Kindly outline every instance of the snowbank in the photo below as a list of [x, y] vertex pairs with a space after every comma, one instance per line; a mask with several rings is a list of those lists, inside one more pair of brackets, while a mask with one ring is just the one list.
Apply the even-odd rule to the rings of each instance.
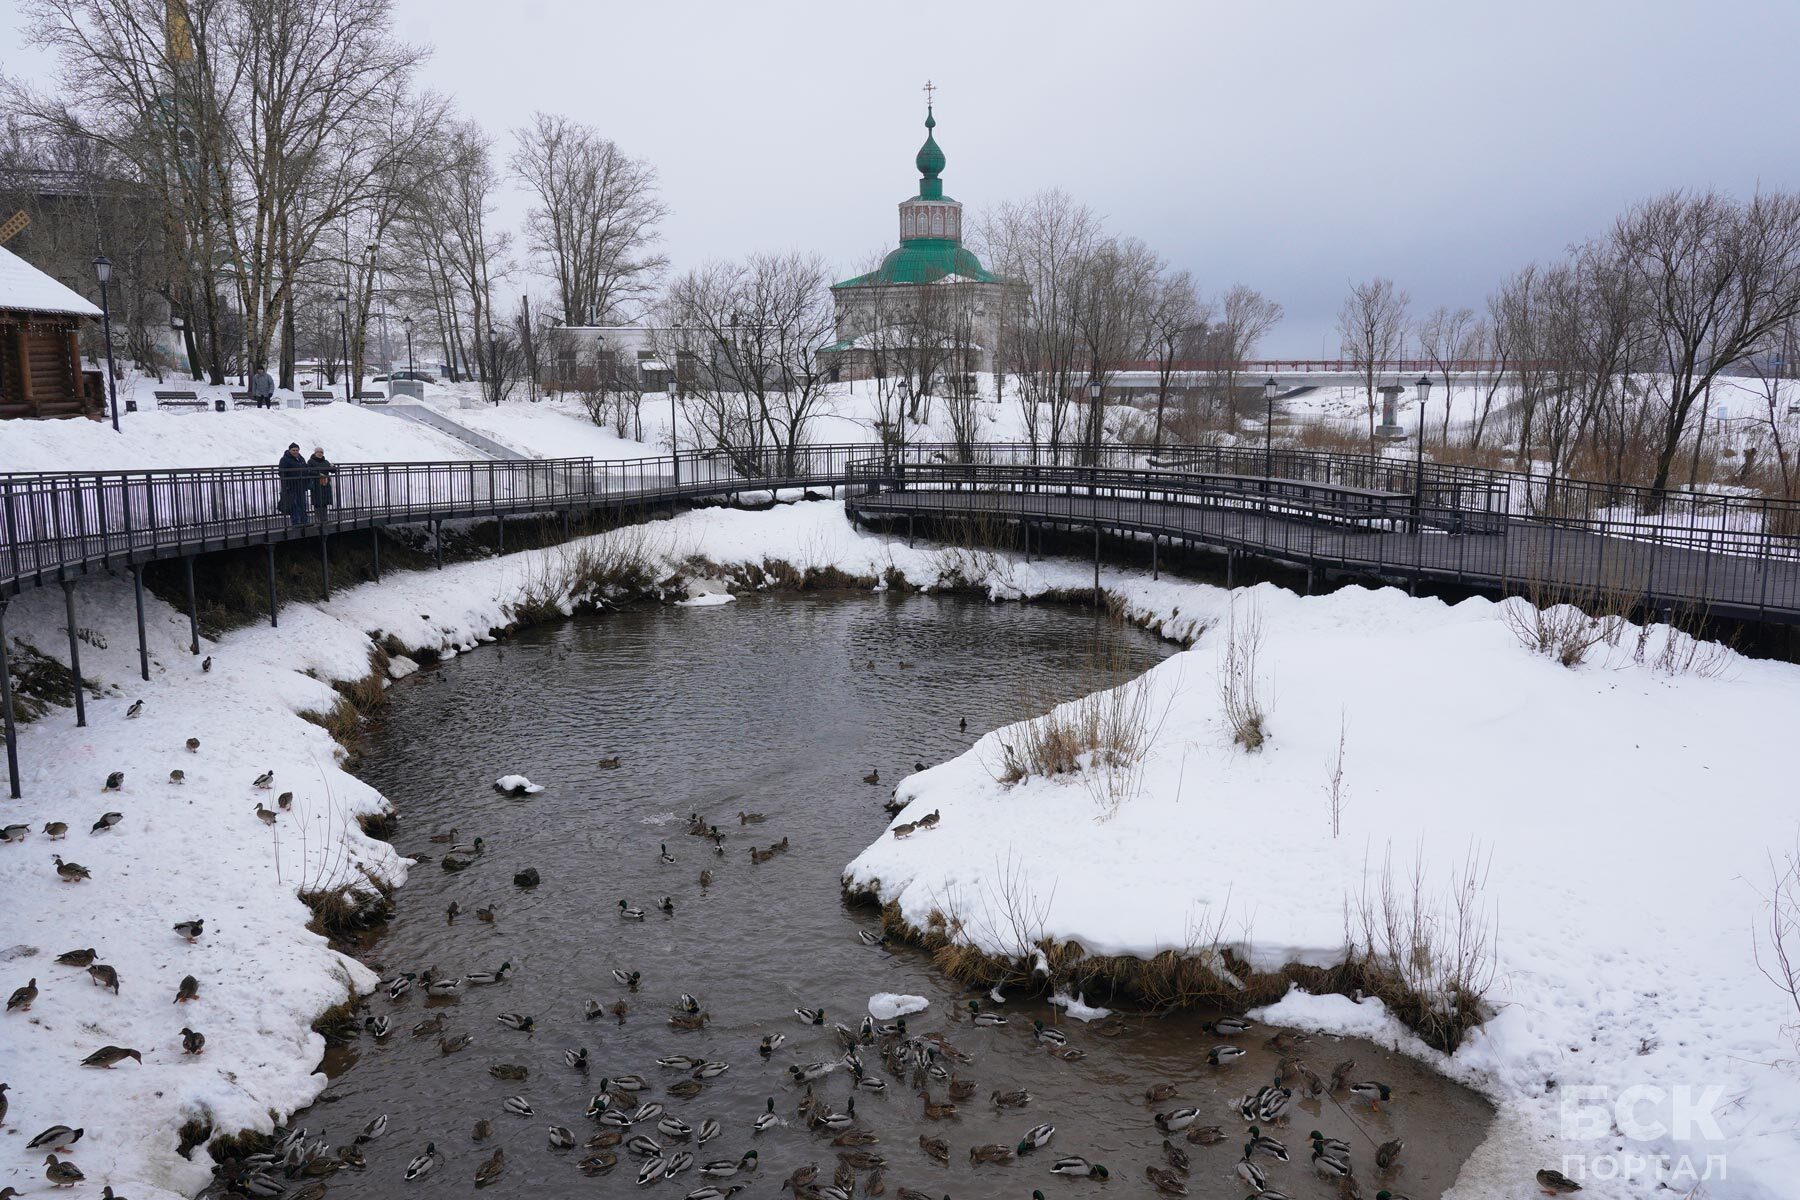
[[420, 424], [358, 406], [336, 403], [307, 409], [148, 411], [123, 414], [119, 434], [108, 423], [79, 419], [11, 422], [0, 439], [0, 471], [79, 471], [260, 465], [273, 466], [289, 442], [298, 442], [305, 454], [320, 446], [334, 463], [461, 460], [477, 456], [469, 446]]
[[[1041, 937], [1078, 942], [1091, 954], [1143, 956], [1210, 945], [1212, 931], [1261, 969], [1342, 961], [1347, 907], [1391, 851], [1399, 877], [1423, 863], [1430, 896], [1441, 895], [1472, 850], [1488, 867], [1479, 907], [1498, 927], [1494, 1014], [1451, 1058], [1427, 1049], [1370, 1001], [1293, 995], [1264, 1016], [1339, 1032], [1382, 1036], [1485, 1090], [1500, 1106], [1494, 1134], [1461, 1174], [1457, 1197], [1512, 1197], [1535, 1168], [1615, 1154], [1728, 1157], [1730, 1182], [1709, 1195], [1788, 1197], [1800, 1172], [1800, 1094], [1782, 994], [1758, 973], [1752, 942], [1770, 850], [1793, 845], [1795, 822], [1789, 737], [1800, 699], [1800, 667], [1730, 656], [1717, 676], [1669, 675], [1631, 661], [1631, 641], [1572, 671], [1525, 651], [1488, 600], [1453, 605], [1357, 588], [1309, 599], [1265, 585], [1233, 594], [1201, 585], [1154, 593], [1142, 579], [1109, 580], [1139, 616], [1157, 613], [1201, 639], [1143, 677], [1154, 741], [1121, 801], [1070, 776], [1001, 783], [1004, 743], [1018, 741], [1018, 727], [991, 732], [960, 758], [900, 783], [898, 825], [939, 810], [940, 825], [900, 840], [886, 833], [846, 868], [846, 884], [898, 904], [907, 921], [924, 928], [934, 910], [961, 920], [965, 936], [988, 952], [1009, 957]], [[1262, 616], [1260, 676], [1271, 737], [1257, 755], [1234, 746], [1217, 684], [1230, 606]], [[1635, 1085], [1664, 1089], [1639, 1095], [1635, 1141], [1612, 1136], [1610, 1100]], [[1680, 1136], [1643, 1127], [1691, 1102], [1705, 1117]], [[1343, 730], [1342, 832], [1333, 836], [1328, 792]], [[1589, 1178], [1587, 1195], [1641, 1195], [1651, 1184]], [[1585, 1140], [1564, 1112], [1599, 1119], [1600, 1140]]]

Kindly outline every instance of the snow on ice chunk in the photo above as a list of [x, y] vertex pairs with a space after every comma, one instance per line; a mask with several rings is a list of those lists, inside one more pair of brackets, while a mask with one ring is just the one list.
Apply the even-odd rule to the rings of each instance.
[[721, 606], [735, 601], [735, 596], [724, 592], [709, 592], [699, 594], [678, 602], [677, 607], [691, 607], [695, 608]]
[[928, 1007], [929, 1001], [923, 997], [911, 995], [880, 993], [872, 996], [869, 1001], [869, 1012], [875, 1019], [886, 1021], [902, 1016], [923, 1011]]
[[495, 787], [497, 791], [512, 795], [535, 794], [544, 790], [541, 786], [533, 784], [526, 776], [515, 774], [509, 774], [501, 777], [495, 781]]
[[1063, 990], [1049, 998], [1049, 1004], [1063, 1008], [1069, 1017], [1086, 1022], [1102, 1019], [1111, 1015], [1112, 1010], [1102, 1007], [1093, 1007], [1085, 1004], [1083, 994], [1072, 998]]

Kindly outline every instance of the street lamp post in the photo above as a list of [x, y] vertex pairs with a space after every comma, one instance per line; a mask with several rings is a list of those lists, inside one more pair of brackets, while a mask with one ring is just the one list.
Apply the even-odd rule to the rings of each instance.
[[107, 381], [112, 413], [112, 424], [115, 432], [120, 432], [119, 411], [110, 326], [109, 285], [112, 273], [112, 264], [105, 254], [100, 254], [92, 261], [101, 290], [102, 302], [103, 332], [107, 366]]
[[1265, 397], [1265, 491], [1268, 485], [1267, 481], [1273, 478], [1272, 453], [1273, 406], [1280, 384], [1271, 376], [1263, 386]]
[[346, 293], [340, 293], [335, 297], [340, 315], [340, 336], [345, 378], [345, 395], [346, 403], [351, 403], [353, 396], [351, 378], [352, 369], [347, 338], [347, 317], [349, 301]]
[[680, 485], [677, 426], [678, 369], [671, 371], [668, 387], [668, 391], [671, 414], [670, 433], [669, 431], [674, 486], [678, 489]]
[[1414, 533], [1420, 532], [1422, 519], [1423, 467], [1423, 454], [1426, 431], [1426, 407], [1433, 384], [1430, 378], [1422, 374], [1415, 384], [1418, 401], [1418, 426], [1416, 440], [1415, 475], [1415, 486], [1413, 502]]
[[412, 336], [412, 328], [413, 318], [409, 314], [401, 320], [405, 331], [408, 353], [408, 373], [410, 382], [415, 373], [414, 358]]

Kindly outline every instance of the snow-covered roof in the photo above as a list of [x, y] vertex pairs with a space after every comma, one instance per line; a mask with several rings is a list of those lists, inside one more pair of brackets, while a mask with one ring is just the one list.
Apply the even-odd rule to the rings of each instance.
[[0, 310], [15, 310], [76, 315], [99, 318], [102, 311], [79, 294], [6, 249], [0, 246]]

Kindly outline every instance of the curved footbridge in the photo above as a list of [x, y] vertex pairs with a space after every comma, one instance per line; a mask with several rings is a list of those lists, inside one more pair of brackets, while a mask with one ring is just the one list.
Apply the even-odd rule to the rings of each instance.
[[148, 678], [142, 603], [144, 565], [181, 559], [186, 572], [192, 651], [200, 652], [192, 569], [196, 555], [260, 545], [267, 549], [271, 625], [278, 622], [273, 548], [284, 542], [316, 542], [328, 601], [332, 538], [392, 526], [428, 526], [435, 536], [446, 522], [497, 522], [502, 549], [509, 519], [573, 519], [597, 512], [625, 518], [691, 502], [776, 489], [842, 489], [848, 511], [860, 523], [980, 518], [1044, 529], [1149, 538], [1153, 552], [1176, 542], [1321, 572], [1411, 584], [1433, 582], [1543, 599], [1598, 600], [1658, 611], [1673, 608], [1750, 622], [1800, 623], [1800, 503], [1755, 497], [1676, 492], [1375, 456], [1212, 447], [1053, 448], [1025, 445], [908, 445], [902, 452], [861, 443], [733, 451], [697, 451], [620, 461], [573, 459], [340, 464], [324, 521], [297, 527], [277, 510], [281, 481], [272, 467], [0, 474], [0, 684], [12, 795], [19, 795], [13, 708], [6, 668], [5, 600], [29, 587], [57, 584], [65, 590], [72, 664], [79, 673], [72, 589], [94, 571], [129, 571], [137, 589], [140, 665]]

